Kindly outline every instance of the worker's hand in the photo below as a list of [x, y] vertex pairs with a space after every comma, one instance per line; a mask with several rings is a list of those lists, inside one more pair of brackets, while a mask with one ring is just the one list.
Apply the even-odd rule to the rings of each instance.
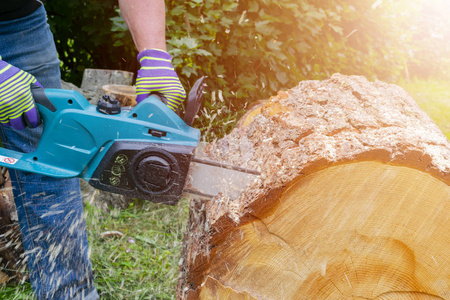
[[33, 83], [42, 87], [32, 75], [11, 65], [0, 58], [0, 123], [5, 126], [11, 126], [16, 129], [23, 129], [27, 125], [35, 128], [39, 123], [38, 116], [33, 98], [31, 93], [30, 86]]
[[136, 83], [137, 103], [147, 98], [150, 93], [155, 92], [161, 94], [165, 97], [167, 106], [173, 110], [176, 111], [179, 106], [186, 98], [186, 93], [171, 63], [171, 57], [166, 51], [155, 49], [151, 49], [140, 52], [137, 58], [140, 63], [141, 68], [138, 72]]

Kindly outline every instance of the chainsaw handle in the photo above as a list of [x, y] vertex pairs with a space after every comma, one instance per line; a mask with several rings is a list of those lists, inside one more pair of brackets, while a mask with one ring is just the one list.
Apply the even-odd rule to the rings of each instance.
[[[32, 94], [35, 104], [39, 104], [47, 109], [53, 113], [56, 111], [56, 108], [52, 102], [50, 101], [45, 93], [45, 89], [41, 87], [36, 84], [32, 83], [30, 87], [30, 90]], [[36, 106], [37, 121], [38, 120], [37, 126], [38, 126], [42, 124], [42, 117], [40, 111], [40, 107]], [[29, 119], [25, 117], [23, 118], [27, 127], [31, 128], [35, 127], [30, 123]]]
[[184, 116], [184, 121], [188, 126], [192, 126], [194, 120], [197, 115], [200, 108], [203, 103], [203, 97], [204, 83], [207, 76], [203, 76], [197, 80], [194, 84], [188, 95], [186, 102], [186, 106]]
[[151, 92], [148, 97], [153, 96], [155, 97], [162, 102], [167, 105], [167, 99], [162, 93], [158, 92]]
[[45, 93], [45, 89], [35, 84], [31, 84], [31, 92], [34, 100], [36, 104], [39, 104], [46, 108], [52, 112], [56, 112], [56, 108], [52, 102], [50, 101]]

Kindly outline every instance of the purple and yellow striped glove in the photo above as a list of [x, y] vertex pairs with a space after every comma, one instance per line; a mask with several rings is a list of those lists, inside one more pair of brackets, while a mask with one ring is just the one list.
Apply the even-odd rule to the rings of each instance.
[[23, 129], [27, 126], [36, 127], [39, 123], [38, 115], [31, 91], [29, 86], [33, 83], [42, 87], [32, 75], [24, 71], [19, 69], [4, 61], [0, 58], [0, 123], [4, 126], [11, 126], [16, 129]]
[[136, 82], [137, 102], [138, 103], [147, 98], [150, 93], [154, 92], [162, 95], [166, 99], [163, 99], [168, 107], [177, 112], [178, 107], [186, 99], [186, 93], [171, 63], [171, 56], [166, 51], [155, 49], [148, 49], [139, 53], [137, 57], [141, 67], [138, 73]]

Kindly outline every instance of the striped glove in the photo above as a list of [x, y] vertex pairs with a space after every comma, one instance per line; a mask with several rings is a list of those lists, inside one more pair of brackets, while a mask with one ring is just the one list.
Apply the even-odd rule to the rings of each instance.
[[24, 129], [26, 125], [30, 126], [34, 128], [39, 124], [38, 115], [30, 89], [30, 85], [34, 83], [42, 87], [32, 75], [11, 65], [0, 58], [0, 123], [5, 126], [11, 126], [16, 129]]
[[186, 99], [186, 93], [171, 63], [171, 56], [166, 51], [155, 49], [143, 50], [138, 55], [138, 61], [140, 62], [141, 68], [138, 72], [136, 83], [137, 103], [138, 103], [147, 98], [150, 93], [155, 92], [160, 94], [166, 99], [163, 99], [167, 106], [176, 112], [179, 105]]

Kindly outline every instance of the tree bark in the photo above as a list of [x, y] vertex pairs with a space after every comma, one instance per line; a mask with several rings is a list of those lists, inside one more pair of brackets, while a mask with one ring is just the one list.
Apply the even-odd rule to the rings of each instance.
[[450, 221], [450, 143], [437, 127], [406, 92], [394, 85], [368, 81], [363, 77], [336, 74], [326, 81], [305, 81], [287, 92], [281, 92], [262, 106], [261, 113], [253, 115], [247, 125], [238, 127], [229, 135], [208, 147], [209, 158], [261, 171], [260, 178], [248, 186], [238, 199], [227, 199], [219, 194], [213, 200], [193, 200], [180, 265], [177, 295], [178, 299], [450, 299]]

